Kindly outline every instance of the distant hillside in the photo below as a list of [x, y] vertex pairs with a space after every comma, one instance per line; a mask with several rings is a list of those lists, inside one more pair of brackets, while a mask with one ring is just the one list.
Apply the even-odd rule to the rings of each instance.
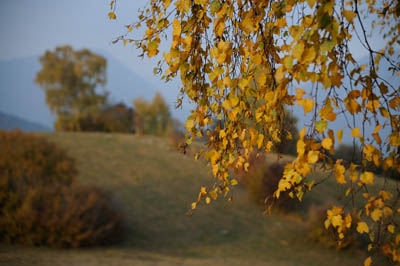
[[31, 132], [48, 132], [53, 130], [50, 127], [37, 123], [25, 120], [16, 116], [7, 114], [0, 112], [0, 129], [8, 130], [12, 130], [16, 128], [17, 128], [24, 131]]
[[[55, 116], [50, 113], [45, 101], [45, 93], [34, 82], [36, 74], [40, 69], [39, 56], [34, 56], [21, 59], [6, 61], [0, 61], [0, 111], [15, 115], [31, 121], [35, 121], [52, 128]], [[147, 99], [151, 99], [157, 90], [130, 69], [108, 54], [104, 52], [96, 52], [106, 57], [107, 61], [107, 82], [106, 89], [110, 94], [110, 99], [114, 102], [124, 102], [131, 105], [133, 99], [141, 96]]]

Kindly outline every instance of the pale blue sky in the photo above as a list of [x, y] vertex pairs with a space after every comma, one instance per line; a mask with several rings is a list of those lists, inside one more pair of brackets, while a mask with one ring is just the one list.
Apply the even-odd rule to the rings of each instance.
[[111, 39], [125, 32], [124, 26], [133, 20], [137, 15], [137, 9], [145, 4], [147, 0], [118, 0], [118, 20], [110, 21], [107, 16], [109, 9], [109, 0], [70, 0], [66, 1], [56, 0], [0, 0], [0, 29], [1, 39], [0, 60], [6, 60], [41, 55], [48, 49], [52, 49], [58, 45], [70, 44], [76, 48], [86, 47], [99, 50], [105, 50], [130, 67], [146, 77], [152, 77], [152, 63], [149, 59], [144, 61], [137, 59], [135, 50], [118, 44], [111, 44]]
[[[153, 77], [152, 71], [154, 61], [148, 60], [141, 61], [136, 58], [137, 52], [132, 48], [124, 47], [120, 44], [114, 45], [110, 43], [113, 38], [125, 32], [124, 26], [134, 20], [137, 15], [137, 10], [146, 4], [148, 0], [118, 0], [117, 13], [118, 17], [116, 21], [110, 21], [107, 16], [110, 0], [70, 0], [66, 1], [58, 0], [0, 0], [0, 32], [2, 40], [0, 44], [0, 60], [6, 60], [42, 54], [47, 49], [53, 49], [56, 45], [70, 44], [77, 48], [85, 47], [107, 51], [124, 63], [147, 78]], [[352, 52], [357, 59], [366, 55], [365, 49], [360, 49], [359, 41], [355, 40], [352, 44]], [[382, 40], [378, 37], [373, 43], [377, 49], [383, 46]]]

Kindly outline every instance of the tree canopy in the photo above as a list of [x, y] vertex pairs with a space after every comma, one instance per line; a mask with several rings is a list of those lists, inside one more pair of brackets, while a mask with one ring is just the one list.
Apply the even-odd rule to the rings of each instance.
[[[385, 181], [378, 191], [370, 188], [380, 178], [369, 170], [371, 166], [380, 167], [385, 171], [400, 171], [400, 107], [399, 68], [400, 4], [398, 0], [345, 0], [341, 1], [327, 0], [256, 0], [152, 0], [141, 11], [137, 22], [127, 25], [127, 33], [115, 40], [127, 44], [132, 43], [148, 57], [156, 56], [165, 45], [171, 45], [162, 52], [163, 58], [157, 66], [166, 81], [176, 77], [180, 78], [182, 86], [178, 99], [178, 107], [186, 97], [195, 106], [185, 124], [187, 131], [186, 141], [188, 145], [197, 137], [208, 136], [207, 149], [196, 154], [196, 158], [203, 156], [208, 160], [217, 183], [214, 187], [202, 187], [197, 201], [192, 204], [193, 210], [201, 201], [207, 203], [221, 195], [228, 196], [233, 185], [238, 182], [229, 173], [229, 169], [249, 168], [249, 156], [253, 150], [272, 152], [281, 141], [287, 107], [298, 105], [309, 120], [299, 134], [296, 158], [286, 166], [275, 195], [278, 199], [282, 191], [290, 191], [290, 195], [302, 200], [304, 193], [316, 186], [313, 173], [317, 168], [327, 170], [339, 185], [346, 187], [343, 205], [333, 207], [328, 211], [325, 226], [334, 228], [342, 241], [346, 236], [346, 232], [354, 222], [360, 234], [368, 234], [370, 241], [368, 253], [381, 252], [395, 262], [400, 262], [399, 190], [389, 191]], [[349, 138], [362, 146], [361, 163], [344, 164], [342, 160], [334, 160], [328, 155], [334, 153], [335, 144], [343, 142], [344, 129], [349, 129]], [[354, 57], [354, 40], [361, 44], [355, 49], [364, 51], [369, 57], [365, 63]], [[132, 38], [132, 29], [142, 27], [146, 30], [142, 38]], [[116, 20], [116, 1], [112, 0], [109, 17]], [[363, 208], [358, 207], [354, 199], [362, 193]], [[338, 120], [343, 121], [342, 129], [334, 130], [332, 125]], [[374, 40], [384, 41], [383, 47], [375, 48]], [[210, 127], [214, 119], [221, 121], [214, 129]], [[365, 265], [371, 265], [372, 257], [366, 257]]]
[[162, 136], [166, 134], [169, 126], [174, 126], [170, 123], [172, 123], [169, 107], [162, 96], [158, 91], [151, 102], [147, 102], [144, 98], [138, 98], [133, 101], [133, 105], [135, 109], [135, 121], [136, 131], [140, 134], [148, 134]]
[[37, 73], [35, 81], [46, 93], [46, 101], [49, 106], [51, 111], [57, 113], [57, 119], [54, 127], [58, 130], [82, 130], [80, 121], [84, 120], [86, 124], [94, 124], [97, 117], [107, 98], [107, 93], [101, 90], [106, 83], [106, 59], [86, 49], [76, 51], [70, 46], [61, 46], [52, 51], [46, 51], [44, 55], [40, 57], [40, 62], [43, 68]]

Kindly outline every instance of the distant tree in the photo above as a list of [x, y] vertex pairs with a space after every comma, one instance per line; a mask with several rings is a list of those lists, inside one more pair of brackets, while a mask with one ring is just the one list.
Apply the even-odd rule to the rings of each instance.
[[37, 73], [35, 81], [46, 93], [46, 101], [49, 106], [51, 111], [57, 114], [57, 119], [55, 123], [56, 130], [78, 131], [83, 130], [90, 130], [95, 127], [98, 117], [100, 111], [106, 101], [107, 93], [97, 89], [106, 85], [106, 59], [86, 49], [74, 51], [72, 47], [67, 45], [67, 46], [56, 47], [55, 51], [46, 51], [44, 55], [40, 57], [40, 62], [43, 68]]
[[134, 112], [132, 108], [128, 107], [123, 103], [119, 103], [112, 105], [107, 105], [101, 112], [100, 118], [102, 126], [101, 131], [110, 132], [130, 133], [134, 132], [134, 127], [133, 122]]
[[171, 122], [171, 116], [170, 112], [169, 107], [160, 93], [157, 93], [153, 99], [151, 103], [142, 98], [134, 99], [133, 103], [135, 111], [135, 117], [134, 122], [137, 133], [142, 134], [149, 134], [153, 135], [162, 136], [167, 134], [168, 128]]

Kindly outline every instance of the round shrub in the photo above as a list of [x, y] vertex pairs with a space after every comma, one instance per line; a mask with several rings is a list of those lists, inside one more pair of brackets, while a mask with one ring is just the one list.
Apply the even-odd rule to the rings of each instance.
[[0, 130], [0, 174], [2, 178], [2, 186], [5, 181], [15, 183], [22, 183], [27, 185], [48, 184], [64, 184], [68, 185], [72, 183], [77, 173], [73, 159], [67, 155], [65, 150], [48, 141], [43, 137], [19, 131], [15, 131], [9, 132]]
[[0, 241], [36, 245], [47, 245], [57, 247], [74, 247], [101, 244], [112, 241], [119, 235], [121, 218], [113, 209], [107, 196], [97, 188], [77, 184], [76, 179], [77, 172], [73, 160], [67, 155], [65, 151], [54, 144], [49, 142], [43, 137], [18, 131], [8, 132], [0, 131], [0, 190]]
[[49, 142], [43, 137], [18, 131], [9, 132], [0, 130], [0, 166], [0, 216], [10, 215], [16, 211], [21, 205], [21, 201], [28, 192], [28, 190], [38, 186], [46, 186], [56, 184], [70, 185], [74, 181], [77, 171], [74, 164], [74, 160], [67, 155], [65, 151], [54, 144]]
[[56, 247], [77, 247], [104, 244], [119, 238], [121, 226], [120, 227], [121, 218], [112, 207], [107, 196], [98, 189], [88, 186], [74, 185], [70, 186], [60, 185], [55, 185], [51, 186], [42, 186], [29, 189], [26, 195], [21, 201], [20, 207], [13, 213], [11, 217], [4, 217], [0, 218], [0, 233], [7, 242], [34, 245], [46, 245]]
[[292, 211], [296, 206], [295, 199], [290, 198], [288, 193], [286, 192], [281, 193], [279, 199], [275, 198], [272, 194], [277, 190], [279, 182], [283, 174], [284, 169], [284, 165], [278, 162], [267, 164], [264, 157], [260, 155], [257, 159], [253, 158], [251, 167], [248, 172], [242, 172], [241, 182], [245, 185], [251, 199], [258, 204], [262, 205], [266, 205], [276, 210], [285, 211]]

